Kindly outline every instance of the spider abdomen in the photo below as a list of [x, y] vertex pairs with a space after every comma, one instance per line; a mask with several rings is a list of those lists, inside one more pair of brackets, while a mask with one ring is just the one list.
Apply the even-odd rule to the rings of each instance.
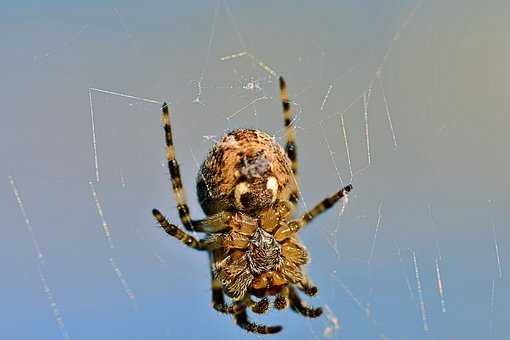
[[290, 160], [281, 146], [275, 142], [273, 138], [267, 134], [258, 130], [250, 129], [237, 129], [225, 135], [216, 145], [215, 143], [200, 169], [197, 179], [197, 194], [202, 208], [207, 215], [212, 215], [218, 212], [228, 210], [241, 210], [254, 215], [270, 206], [276, 199], [287, 200], [289, 195], [289, 184], [292, 183], [293, 177]]

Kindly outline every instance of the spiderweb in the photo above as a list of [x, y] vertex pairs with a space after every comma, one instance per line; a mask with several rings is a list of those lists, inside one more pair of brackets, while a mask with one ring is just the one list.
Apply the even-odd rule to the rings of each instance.
[[[14, 18], [38, 18], [6, 41], [10, 66], [5, 71], [6, 112], [17, 112], [7, 120], [2, 146], [5, 156], [2, 214], [7, 217], [3, 247], [6, 338], [100, 339], [225, 338], [251, 337], [210, 307], [208, 259], [168, 238], [152, 221], [150, 210], [157, 206], [175, 223], [178, 219], [167, 172], [159, 114], [163, 100], [170, 104], [175, 144], [192, 217], [202, 217], [194, 190], [196, 173], [209, 148], [227, 131], [237, 127], [254, 127], [271, 133], [280, 144], [285, 142], [277, 79], [282, 74], [287, 82], [296, 124], [302, 213], [344, 185], [354, 184], [352, 195], [305, 228], [301, 236], [313, 259], [307, 270], [321, 292], [317, 298], [303, 298], [312, 306], [323, 306], [323, 317], [311, 321], [289, 311], [251, 317], [256, 323], [284, 325], [284, 331], [273, 338], [323, 339], [505, 339], [509, 333], [507, 267], [509, 237], [506, 180], [510, 162], [505, 155], [507, 116], [506, 94], [508, 10], [504, 3], [482, 6], [475, 1], [374, 3], [344, 2], [336, 4], [244, 4], [223, 0], [183, 5], [163, 3], [144, 8], [124, 4], [69, 7], [50, 3], [29, 9], [10, 8], [8, 12]], [[5, 21], [5, 26], [19, 27], [20, 23]]]

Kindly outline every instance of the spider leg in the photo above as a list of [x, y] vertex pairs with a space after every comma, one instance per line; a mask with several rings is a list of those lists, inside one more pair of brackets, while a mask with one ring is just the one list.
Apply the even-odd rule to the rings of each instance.
[[300, 219], [306, 224], [310, 222], [314, 218], [334, 205], [338, 201], [343, 197], [347, 195], [353, 188], [351, 184], [349, 184], [342, 189], [338, 191], [338, 192], [331, 196], [326, 198], [318, 204], [313, 208], [304, 214]]
[[305, 279], [299, 283], [298, 288], [299, 289], [304, 293], [309, 296], [315, 296], [318, 292], [318, 288], [313, 284], [309, 278], [305, 275]]
[[199, 220], [192, 220], [194, 230], [196, 231], [210, 233], [216, 233], [225, 230], [229, 228], [229, 222], [232, 214], [228, 212], [222, 211], [203, 219]]
[[205, 244], [200, 240], [195, 239], [194, 237], [186, 233], [176, 226], [170, 223], [157, 209], [153, 209], [152, 212], [154, 216], [160, 225], [166, 232], [168, 234], [176, 238], [186, 245], [192, 248], [199, 250], [206, 250], [210, 248], [210, 246]]
[[289, 292], [290, 306], [292, 310], [305, 316], [311, 318], [316, 318], [322, 314], [322, 308], [312, 308], [308, 306], [303, 302], [294, 288], [295, 287], [289, 287]]
[[247, 315], [246, 310], [244, 310], [234, 315], [235, 321], [238, 326], [246, 330], [246, 331], [261, 334], [273, 334], [281, 331], [283, 327], [279, 326], [272, 326], [258, 325], [249, 321]]
[[246, 305], [243, 300], [236, 301], [232, 304], [225, 303], [223, 287], [222, 286], [220, 280], [216, 279], [214, 273], [214, 265], [217, 258], [219, 256], [223, 253], [224, 249], [216, 249], [209, 252], [209, 255], [211, 279], [212, 305], [215, 310], [222, 313], [229, 314], [235, 314], [245, 309]]
[[259, 302], [250, 301], [254, 304], [251, 307], [252, 312], [253, 312], [257, 314], [263, 314], [268, 311], [269, 307], [269, 302], [267, 297], [264, 297], [264, 298], [258, 301]]
[[193, 226], [193, 230], [197, 232], [214, 233], [220, 232], [225, 230], [229, 228], [228, 224], [223, 226], [210, 225], [207, 223], [209, 219], [201, 219], [199, 220], [192, 220]]
[[297, 181], [297, 172], [298, 168], [297, 153], [297, 149], [295, 141], [295, 128], [293, 122], [294, 117], [292, 112], [290, 109], [290, 103], [286, 86], [285, 80], [281, 76], [279, 79], [280, 91], [280, 95], [282, 104], [284, 119], [286, 142], [285, 148], [287, 155], [292, 162], [291, 166], [294, 176], [293, 181], [294, 181], [292, 189], [290, 195], [289, 199], [295, 206], [299, 198], [299, 191]]
[[279, 310], [285, 309], [288, 305], [289, 301], [288, 302], [289, 296], [289, 291], [288, 287], [284, 287], [286, 288], [283, 288], [281, 293], [280, 294], [276, 296], [274, 303], [274, 307]]
[[219, 280], [215, 279], [211, 269], [211, 280], [212, 300], [212, 304], [214, 309], [219, 312], [227, 314], [235, 314], [245, 309], [246, 307], [243, 303], [238, 301], [231, 305], [225, 303], [223, 289]]
[[274, 234], [274, 236], [277, 241], [281, 241], [286, 239], [290, 237], [298, 231], [312, 220], [323, 212], [330, 208], [338, 201], [345, 196], [354, 188], [350, 184], [345, 187], [333, 195], [326, 198], [318, 204], [313, 208], [304, 214], [298, 219], [292, 221], [286, 224], [281, 226]]
[[171, 178], [173, 190], [180, 219], [187, 230], [193, 230], [193, 222], [191, 218], [185, 194], [182, 183], [182, 179], [180, 174], [179, 165], [175, 157], [175, 151], [172, 134], [169, 111], [168, 105], [163, 102], [162, 111], [162, 119], [167, 149], [166, 155], [167, 155], [168, 166]]

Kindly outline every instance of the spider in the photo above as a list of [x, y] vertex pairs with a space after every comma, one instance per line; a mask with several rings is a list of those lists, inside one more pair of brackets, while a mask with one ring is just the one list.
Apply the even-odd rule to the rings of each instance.
[[[262, 334], [272, 334], [282, 330], [282, 326], [266, 326], [253, 323], [248, 319], [247, 308], [258, 314], [266, 313], [270, 306], [270, 296], [275, 309], [281, 310], [289, 306], [294, 311], [307, 317], [314, 318], [321, 315], [323, 309], [309, 307], [299, 297], [297, 289], [309, 296], [317, 295], [318, 289], [301, 268], [310, 260], [307, 250], [301, 243], [297, 234], [304, 226], [330, 207], [352, 190], [352, 185], [346, 186], [331, 196], [324, 199], [312, 209], [297, 218], [292, 218], [299, 198], [297, 179], [297, 158], [293, 117], [284, 79], [280, 77], [279, 82], [283, 110], [286, 140], [285, 150], [270, 136], [262, 131], [251, 129], [237, 129], [227, 134], [212, 147], [197, 176], [197, 193], [201, 206], [207, 217], [198, 221], [191, 218], [183, 187], [178, 163], [175, 157], [168, 104], [164, 103], [162, 109], [162, 118], [165, 135], [167, 160], [174, 194], [180, 219], [186, 230], [205, 233], [205, 238], [198, 240], [167, 220], [156, 208], [152, 213], [164, 231], [191, 248], [209, 252], [213, 308], [219, 312], [233, 315], [236, 324], [247, 331]], [[230, 303], [225, 303], [225, 295], [232, 299]]]

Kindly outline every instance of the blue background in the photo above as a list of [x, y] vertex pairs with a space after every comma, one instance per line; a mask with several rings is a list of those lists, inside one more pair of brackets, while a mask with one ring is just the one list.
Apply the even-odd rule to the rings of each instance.
[[[171, 103], [176, 149], [193, 216], [202, 217], [194, 189], [197, 168], [215, 139], [234, 127], [256, 127], [275, 135], [280, 142], [283, 134], [276, 80], [247, 56], [224, 61], [220, 58], [246, 50], [287, 79], [291, 99], [295, 102], [300, 179], [305, 205], [310, 207], [351, 179], [339, 114], [344, 112], [355, 189], [341, 217], [339, 206], [327, 212], [301, 233], [313, 259], [307, 270], [321, 291], [317, 298], [306, 299], [311, 305], [327, 305], [341, 322], [332, 339], [508, 339], [510, 332], [510, 293], [508, 289], [509, 228], [508, 83], [510, 66], [508, 38], [510, 7], [506, 1], [403, 1], [236, 2], [232, 1], [142, 2], [127, 1], [101, 2], [28, 1], [0, 4], [2, 123], [0, 129], [0, 212], [3, 218], [0, 246], [1, 290], [0, 339], [96, 339], [220, 339], [256, 338], [235, 326], [231, 318], [211, 310], [207, 255], [186, 248], [157, 229], [150, 212], [155, 206], [178, 221], [164, 158], [159, 104], [91, 90], [100, 180], [94, 184], [115, 248], [109, 248], [88, 181], [96, 182], [91, 132], [89, 89], [94, 88]], [[272, 339], [321, 339], [331, 323], [326, 316], [311, 321], [291, 312], [271, 311], [265, 316], [251, 316], [255, 322], [284, 325], [284, 330]], [[43, 258], [39, 258], [7, 176], [13, 176]], [[368, 167], [362, 95], [376, 78], [368, 106], [371, 163]], [[422, 318], [413, 254], [418, 268], [426, 322]], [[446, 311], [442, 310], [435, 262], [440, 268]], [[397, 143], [395, 150], [383, 99], [387, 99]], [[63, 322], [60, 326], [53, 312], [61, 313]], [[376, 235], [379, 205], [382, 217]]]

